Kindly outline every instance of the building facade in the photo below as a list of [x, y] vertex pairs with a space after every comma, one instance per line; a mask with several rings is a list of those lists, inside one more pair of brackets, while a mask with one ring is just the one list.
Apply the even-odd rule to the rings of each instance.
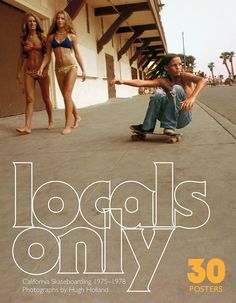
[[[126, 86], [111, 86], [110, 81], [114, 78], [121, 79], [144, 78], [144, 72], [151, 71], [167, 51], [165, 38], [159, 14], [162, 7], [160, 0], [128, 0], [69, 0], [6, 0], [0, 2], [0, 13], [1, 31], [4, 35], [3, 42], [4, 48], [1, 48], [1, 81], [4, 87], [1, 98], [1, 117], [19, 114], [24, 112], [24, 97], [20, 88], [16, 86], [15, 76], [17, 61], [19, 53], [19, 38], [21, 34], [21, 22], [25, 12], [31, 12], [37, 15], [41, 20], [46, 34], [55, 13], [59, 10], [65, 9], [72, 17], [74, 26], [78, 36], [78, 46], [85, 68], [87, 78], [86, 82], [81, 82], [81, 72], [78, 68], [78, 76], [73, 93], [73, 98], [78, 108], [84, 107], [105, 102], [111, 98], [131, 97], [138, 94], [138, 88]], [[54, 74], [54, 57], [53, 55], [50, 70], [51, 84], [50, 93], [55, 108], [64, 108], [63, 100]], [[37, 98], [35, 110], [40, 110], [44, 108], [39, 91], [36, 90]]]

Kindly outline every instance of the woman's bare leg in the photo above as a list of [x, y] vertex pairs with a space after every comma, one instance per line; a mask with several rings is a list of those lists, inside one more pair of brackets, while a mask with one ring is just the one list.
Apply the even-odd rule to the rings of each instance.
[[35, 83], [35, 79], [30, 76], [26, 74], [25, 73], [24, 82], [24, 88], [26, 101], [25, 114], [25, 124], [23, 128], [17, 128], [16, 130], [22, 134], [29, 134], [31, 133], [32, 121], [33, 112], [34, 102], [34, 97]]
[[52, 113], [53, 109], [52, 108], [52, 104], [50, 100], [49, 93], [49, 89], [50, 79], [48, 75], [47, 77], [46, 77], [39, 79], [39, 83], [41, 90], [42, 97], [45, 104], [46, 110], [48, 117], [48, 129], [54, 128], [53, 127], [53, 118]]
[[73, 128], [77, 128], [80, 121], [81, 121], [81, 117], [80, 117], [77, 109], [73, 101], [73, 109], [74, 123], [72, 127]]
[[77, 70], [73, 67], [66, 75], [56, 72], [58, 83], [60, 88], [64, 99], [65, 109], [65, 127], [63, 131], [62, 130], [62, 134], [69, 134], [71, 131], [71, 117], [73, 113], [74, 107], [73, 108], [72, 91], [76, 80], [77, 74]]

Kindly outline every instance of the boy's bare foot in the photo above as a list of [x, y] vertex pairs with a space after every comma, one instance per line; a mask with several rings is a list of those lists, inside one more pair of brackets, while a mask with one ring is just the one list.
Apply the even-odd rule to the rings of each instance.
[[22, 128], [17, 128], [16, 131], [23, 135], [30, 134], [31, 133], [31, 129], [27, 128], [28, 127], [24, 127]]
[[80, 122], [82, 118], [79, 116], [77, 117], [76, 117], [74, 121], [74, 126], [73, 124], [72, 128], [77, 128], [79, 124], [79, 122]]
[[175, 129], [165, 128], [164, 130], [164, 134], [169, 135], [174, 135], [176, 133]]
[[71, 127], [66, 127], [61, 133], [64, 135], [71, 133]]
[[49, 122], [47, 130], [48, 129], [49, 130], [53, 128], [54, 126], [53, 127], [53, 122]]

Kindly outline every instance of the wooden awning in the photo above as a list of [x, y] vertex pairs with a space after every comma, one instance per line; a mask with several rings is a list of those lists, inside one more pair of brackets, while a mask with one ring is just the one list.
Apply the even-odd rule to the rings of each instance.
[[[129, 50], [131, 46], [135, 46], [135, 53], [130, 60], [131, 66], [135, 60], [139, 61], [139, 66], [143, 66], [140, 63], [145, 64], [152, 58], [155, 63], [159, 57], [167, 53], [167, 48], [163, 29], [159, 13], [163, 6], [160, 0], [128, 0], [87, 0], [89, 5], [94, 8], [94, 15], [98, 18], [103, 18], [109, 26], [105, 32], [98, 38], [97, 45], [97, 52], [100, 53], [105, 45], [111, 40], [113, 36], [119, 34], [125, 36], [125, 42], [118, 51], [117, 55], [118, 61]], [[78, 14], [86, 2], [86, 0], [68, 0], [68, 4], [65, 9], [70, 15], [74, 19]]]
[[131, 65], [137, 58], [143, 64], [152, 57], [155, 63], [161, 56], [167, 53], [167, 49], [166, 42], [159, 13], [162, 8], [161, 0], [149, 0], [145, 1], [141, 0], [131, 0], [127, 1], [123, 0], [98, 0], [90, 3], [94, 6], [94, 13], [96, 17], [103, 17], [110, 26], [97, 41], [97, 50], [99, 54], [104, 46], [111, 40], [114, 35], [120, 34], [125, 36], [125, 42], [118, 51], [117, 55], [119, 61], [128, 50], [131, 46], [135, 46], [135, 53], [130, 60]]

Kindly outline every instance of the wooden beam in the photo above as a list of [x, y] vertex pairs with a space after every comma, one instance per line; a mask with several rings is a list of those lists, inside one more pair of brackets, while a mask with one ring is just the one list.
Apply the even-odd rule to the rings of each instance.
[[72, 20], [75, 19], [75, 18], [79, 13], [84, 5], [85, 5], [86, 1], [87, 0], [71, 0], [67, 6], [66, 6], [65, 10], [70, 16]]
[[[163, 45], [151, 45], [153, 46], [149, 46], [145, 49], [147, 50], [152, 51], [163, 49]], [[137, 47], [138, 50], [140, 47]]]
[[149, 79], [153, 79], [157, 77], [157, 73], [158, 73], [157, 67], [160, 62], [162, 59], [164, 55], [164, 53], [162, 56], [158, 56], [156, 61], [155, 62], [156, 66], [155, 68], [151, 70], [151, 69], [150, 67], [147, 73], [147, 74], [149, 78]]
[[[167, 46], [164, 32], [163, 27], [160, 16], [159, 12], [161, 11], [156, 6], [157, 5], [156, 1], [150, 0], [148, 0], [151, 10], [152, 11], [155, 22], [156, 23], [159, 30], [159, 35], [161, 38], [162, 43], [164, 47], [164, 52], [167, 53]], [[160, 4], [161, 4], [160, 0], [159, 3]]]
[[142, 49], [141, 55], [146, 56], [152, 56], [154, 57], [162, 55], [160, 56], [162, 56], [164, 52], [164, 48], [159, 50], [148, 50], [147, 48], [143, 50]]
[[117, 12], [121, 13], [128, 10], [131, 11], [135, 12], [140, 11], [150, 10], [150, 7], [147, 2], [143, 2], [141, 3], [137, 3], [121, 5], [103, 7], [95, 8], [94, 13], [95, 11], [95, 16], [102, 16], [106, 15], [117, 14]]
[[145, 56], [154, 55], [163, 55], [164, 51], [165, 50], [150, 51], [146, 50], [142, 50], [142, 53], [141, 54]]
[[[162, 44], [160, 48], [154, 48], [156, 47], [152, 48], [153, 47], [149, 48], [151, 46], [147, 47], [144, 51], [143, 49], [143, 53], [159, 53], [164, 51], [164, 48]], [[135, 49], [139, 50], [139, 46], [138, 48]]]
[[157, 66], [160, 62], [162, 58], [163, 57], [158, 57], [148, 69], [147, 73], [148, 71], [148, 73], [152, 72], [153, 67], [156, 65]]
[[147, 58], [146, 56], [143, 56], [138, 63], [138, 68], [139, 68], [146, 62]]
[[142, 30], [146, 31], [144, 30], [152, 30], [157, 29], [157, 28], [156, 24], [148, 24], [144, 25], [140, 25], [128, 27], [120, 27], [118, 31], [116, 32], [119, 33], [125, 33], [135, 31]]
[[132, 15], [132, 11], [124, 11], [117, 19], [97, 42], [97, 51], [99, 54], [104, 45], [108, 43], [114, 34], [122, 23], [123, 22]]
[[145, 31], [141, 30], [138, 30], [138, 31], [133, 34], [133, 35], [125, 44], [120, 50], [118, 53], [118, 60], [120, 60], [120, 59], [124, 53], [128, 52], [127, 51], [135, 40]]
[[153, 59], [152, 55], [151, 57], [147, 57], [147, 60], [143, 66], [143, 68], [147, 67], [147, 66]]
[[144, 43], [140, 49], [136, 51], [136, 53], [134, 54], [130, 60], [130, 64], [131, 66], [133, 62], [140, 56], [142, 52], [150, 43], [149, 41], [148, 41]]
[[157, 65], [157, 61], [159, 63], [162, 58], [162, 56], [161, 56], [156, 53], [151, 56], [147, 57], [147, 60], [143, 66], [143, 68], [147, 67], [147, 66], [150, 62], [154, 60], [154, 62], [151, 66], [151, 67], [148, 68], [149, 73], [150, 71], [153, 67], [153, 66]]
[[[161, 38], [157, 36], [155, 37], [148, 37], [142, 38], [142, 42], [150, 41], [153, 42], [161, 41]], [[140, 41], [138, 38], [135, 42], [134, 40], [134, 43], [140, 43]]]

